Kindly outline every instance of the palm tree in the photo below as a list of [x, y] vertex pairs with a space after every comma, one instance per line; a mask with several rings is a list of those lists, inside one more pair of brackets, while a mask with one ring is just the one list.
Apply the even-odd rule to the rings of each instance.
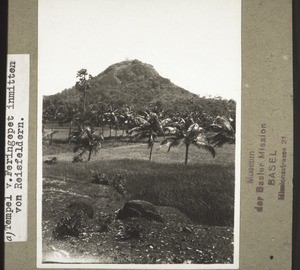
[[87, 80], [92, 78], [93, 77], [89, 74], [88, 74], [86, 69], [82, 69], [78, 71], [76, 77], [78, 78], [78, 82], [77, 80], [75, 87], [78, 91], [83, 93], [83, 99], [82, 118], [82, 124], [84, 127], [85, 121], [86, 101], [86, 90], [90, 89], [91, 87], [90, 82]]
[[168, 117], [167, 118], [161, 119], [160, 122], [163, 130], [163, 134], [161, 135], [163, 135], [163, 139], [165, 139], [165, 134], [166, 136], [165, 132], [165, 128], [166, 128], [172, 123], [172, 119]]
[[158, 135], [158, 134], [162, 132], [162, 127], [158, 118], [157, 114], [153, 113], [149, 113], [145, 112], [145, 116], [144, 117], [140, 116], [135, 117], [135, 122], [137, 126], [129, 130], [129, 135], [135, 134], [131, 138], [133, 138], [136, 140], [143, 139], [147, 138], [148, 140], [147, 141], [148, 149], [150, 149], [149, 160], [150, 162], [152, 158], [152, 154], [154, 143]]
[[74, 148], [74, 152], [76, 152], [81, 149], [81, 153], [76, 157], [81, 157], [85, 152], [89, 153], [88, 157], [88, 161], [90, 161], [93, 152], [97, 153], [101, 147], [100, 139], [104, 140], [102, 136], [97, 136], [93, 130], [89, 127], [85, 127], [87, 128], [83, 128], [81, 133], [76, 139], [76, 145]]
[[105, 121], [109, 126], [109, 137], [111, 137], [111, 132], [113, 125], [115, 128], [115, 138], [117, 135], [118, 119], [116, 115], [118, 110], [119, 109], [115, 109], [113, 105], [110, 105], [107, 111], [107, 112], [104, 113], [104, 117]]
[[214, 147], [221, 147], [226, 143], [230, 144], [234, 144], [235, 142], [235, 120], [231, 118], [228, 119], [224, 117], [217, 116], [213, 123], [210, 127], [216, 134], [209, 138], [210, 143], [214, 144]]
[[173, 136], [167, 138], [161, 142], [159, 149], [166, 144], [168, 147], [168, 153], [172, 147], [184, 144], [186, 149], [185, 154], [185, 165], [188, 161], [189, 149], [190, 145], [194, 145], [198, 147], [206, 150], [211, 153], [214, 158], [215, 156], [215, 151], [212, 146], [208, 144], [203, 128], [200, 127], [199, 124], [195, 123], [192, 118], [188, 118], [184, 119], [183, 118], [179, 118], [169, 126], [163, 129], [167, 131]]
[[126, 133], [128, 133], [128, 132], [130, 121], [131, 123], [134, 118], [133, 113], [133, 108], [125, 104], [122, 109], [118, 112], [117, 116], [119, 125], [122, 127], [122, 138], [124, 135], [126, 129]]

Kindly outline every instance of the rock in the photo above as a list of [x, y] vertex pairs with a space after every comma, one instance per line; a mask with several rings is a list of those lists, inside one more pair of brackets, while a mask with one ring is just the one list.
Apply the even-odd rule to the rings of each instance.
[[163, 222], [163, 220], [159, 214], [158, 213], [156, 206], [150, 203], [150, 202], [139, 200], [132, 200], [130, 201], [125, 203], [122, 209], [119, 210], [117, 214], [116, 219], [122, 219], [120, 220], [126, 219], [132, 217], [138, 217], [147, 218], [145, 219], [161, 222]]
[[45, 164], [52, 165], [57, 163], [57, 158], [55, 157], [51, 158], [53, 159], [48, 159], [44, 161]]

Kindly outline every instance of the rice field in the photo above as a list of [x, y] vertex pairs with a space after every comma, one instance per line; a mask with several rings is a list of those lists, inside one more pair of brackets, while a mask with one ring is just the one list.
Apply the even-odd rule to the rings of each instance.
[[71, 179], [88, 183], [93, 172], [98, 172], [111, 177], [116, 173], [121, 173], [126, 180], [126, 188], [131, 199], [140, 199], [149, 201], [156, 205], [175, 207], [187, 215], [190, 219], [199, 224], [218, 225], [233, 225], [234, 187], [234, 146], [229, 145], [216, 149], [217, 153], [215, 159], [206, 151], [191, 146], [188, 165], [184, 165], [184, 147], [172, 148], [168, 154], [165, 148], [158, 150], [159, 142], [155, 144], [151, 162], [149, 159], [149, 151], [145, 144], [137, 143], [128, 144], [119, 142], [117, 146], [111, 147], [109, 143], [104, 143], [98, 154], [93, 155], [91, 162], [72, 163], [73, 156], [72, 145], [44, 145], [44, 158], [58, 157], [58, 163], [54, 166], [43, 165], [43, 177], [54, 177]]

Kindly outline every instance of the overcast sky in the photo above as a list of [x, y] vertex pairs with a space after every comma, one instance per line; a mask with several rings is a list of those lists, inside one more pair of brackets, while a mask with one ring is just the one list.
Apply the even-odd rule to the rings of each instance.
[[110, 65], [128, 59], [137, 59], [145, 63], [151, 64], [162, 76], [168, 78], [175, 84], [201, 96], [205, 95], [220, 96], [229, 99], [239, 99], [241, 87], [241, 0], [39, 0], [39, 89], [45, 95], [53, 94], [75, 85], [77, 71], [82, 68], [86, 68], [91, 75], [96, 76]]

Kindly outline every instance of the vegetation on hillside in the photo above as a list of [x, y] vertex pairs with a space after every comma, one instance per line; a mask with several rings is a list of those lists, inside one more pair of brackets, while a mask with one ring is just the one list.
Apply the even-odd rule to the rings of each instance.
[[[167, 116], [183, 115], [188, 109], [189, 112], [198, 111], [213, 117], [222, 116], [229, 118], [229, 113], [234, 116], [235, 112], [235, 100], [227, 100], [220, 98], [209, 98], [201, 97], [175, 85], [167, 79], [160, 76], [151, 65], [143, 63], [137, 60], [126, 61], [114, 64], [98, 75], [87, 80], [89, 87], [89, 91], [86, 91], [86, 103], [87, 109], [97, 106], [100, 102], [108, 106], [112, 106], [116, 109], [120, 110], [125, 106], [133, 107], [137, 111], [146, 109], [163, 111]], [[51, 96], [44, 96], [45, 103], [50, 101], [75, 104], [82, 98], [82, 94], [77, 91], [77, 87], [73, 87]]]

